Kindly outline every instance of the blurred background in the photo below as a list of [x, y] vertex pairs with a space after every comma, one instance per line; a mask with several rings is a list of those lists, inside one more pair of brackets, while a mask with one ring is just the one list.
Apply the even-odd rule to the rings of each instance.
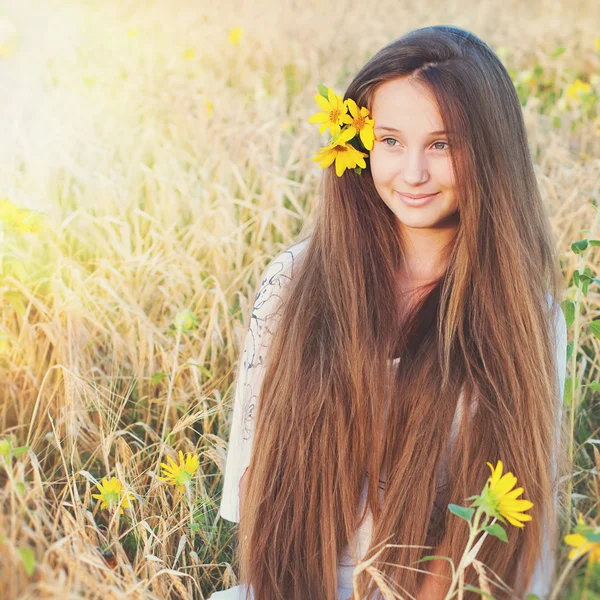
[[596, 0], [433, 0], [423, 3], [393, 0], [363, 2], [303, 0], [203, 1], [0, 0], [0, 293], [3, 297], [0, 334], [0, 592], [1, 598], [202, 598], [237, 583], [236, 525], [216, 517], [221, 492], [237, 363], [260, 275], [270, 259], [293, 242], [315, 213], [322, 169], [310, 158], [327, 140], [307, 118], [318, 110], [313, 98], [320, 82], [342, 94], [353, 75], [380, 48], [409, 30], [426, 25], [449, 24], [467, 28], [492, 46], [508, 69], [521, 99], [539, 182], [559, 240], [565, 292], [562, 300], [570, 332], [565, 394], [576, 468], [572, 478], [572, 505], [564, 506], [563, 531], [572, 530], [579, 517], [593, 533], [583, 539], [588, 553], [578, 561], [568, 560], [573, 548], [560, 541], [557, 598], [600, 598], [600, 448], [598, 396], [598, 310], [597, 247], [577, 241], [598, 238], [600, 187], [600, 2]]

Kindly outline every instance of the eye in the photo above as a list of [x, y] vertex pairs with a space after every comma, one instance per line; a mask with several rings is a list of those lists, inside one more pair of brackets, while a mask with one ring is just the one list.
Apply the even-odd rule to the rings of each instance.
[[434, 146], [438, 144], [443, 144], [447, 147], [445, 148], [438, 148], [436, 149], [442, 150], [447, 149], [449, 146], [447, 142], [442, 141], [438, 141], [433, 144]]
[[[383, 138], [382, 141], [383, 142], [385, 143], [386, 142], [389, 140], [393, 140], [391, 141], [395, 142], [397, 141], [393, 138], [387, 137], [388, 138]], [[393, 145], [387, 144], [385, 144], [391, 147], [395, 147]]]

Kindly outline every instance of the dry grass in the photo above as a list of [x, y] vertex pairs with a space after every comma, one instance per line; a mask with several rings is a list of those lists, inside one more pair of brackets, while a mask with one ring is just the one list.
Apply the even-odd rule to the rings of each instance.
[[[30, 450], [0, 467], [0, 574], [3, 598], [207, 598], [214, 589], [236, 584], [236, 565], [231, 562], [236, 528], [216, 518], [226, 453], [234, 374], [255, 286], [266, 262], [295, 238], [314, 213], [321, 169], [309, 158], [324, 140], [307, 120], [314, 110], [312, 97], [320, 81], [342, 91], [352, 75], [372, 53], [403, 32], [422, 25], [445, 23], [467, 27], [499, 51], [520, 87], [533, 91], [524, 108], [541, 186], [559, 232], [565, 278], [570, 278], [579, 260], [568, 248], [595, 219], [591, 200], [600, 201], [600, 133], [581, 109], [545, 98], [544, 77], [561, 94], [578, 77], [588, 80], [600, 67], [593, 40], [600, 35], [600, 5], [594, 0], [378, 2], [256, 1], [251, 3], [129, 2], [12, 1], [4, 10], [22, 37], [16, 51], [0, 60], [0, 85], [4, 91], [0, 115], [0, 196], [48, 214], [42, 234], [6, 234], [3, 239], [2, 312], [0, 336], [0, 436]], [[574, 504], [588, 518], [596, 516], [600, 499], [599, 417], [597, 400], [588, 388], [576, 411], [577, 465]], [[190, 500], [180, 497], [156, 477], [160, 457], [180, 451], [198, 453], [201, 463]], [[108, 474], [118, 476], [137, 498], [123, 515], [101, 511], [91, 497], [95, 482]], [[576, 363], [581, 383], [598, 378], [598, 341], [584, 327]], [[186, 308], [197, 316], [198, 327], [178, 335], [173, 325], [176, 314]], [[583, 300], [585, 321], [596, 317], [600, 303], [596, 285]], [[228, 31], [238, 25], [245, 32], [239, 46], [228, 41]], [[592, 269], [598, 261], [595, 248], [586, 261]], [[553, 59], [552, 54], [560, 44], [566, 51]], [[530, 73], [537, 62], [545, 75]]]

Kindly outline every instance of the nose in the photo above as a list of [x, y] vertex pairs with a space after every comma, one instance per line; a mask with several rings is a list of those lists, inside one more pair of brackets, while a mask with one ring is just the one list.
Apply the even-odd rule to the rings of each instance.
[[424, 154], [417, 150], [412, 152], [408, 152], [405, 156], [405, 161], [403, 170], [403, 180], [410, 186], [417, 186], [427, 181], [429, 177], [429, 174], [427, 166], [427, 160]]

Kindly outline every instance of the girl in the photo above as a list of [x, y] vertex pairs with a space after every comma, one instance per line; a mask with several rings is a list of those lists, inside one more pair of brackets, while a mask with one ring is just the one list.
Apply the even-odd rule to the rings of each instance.
[[[220, 516], [240, 523], [238, 548], [243, 585], [211, 596], [216, 600], [251, 598], [258, 600], [327, 600], [351, 598], [354, 586], [360, 598], [382, 598], [366, 570], [352, 577], [353, 566], [387, 545], [372, 564], [399, 598], [442, 599], [449, 587], [450, 567], [445, 560], [415, 563], [424, 554], [449, 556], [457, 565], [467, 542], [468, 527], [446, 509], [481, 491], [490, 474], [487, 462], [503, 461], [534, 505], [525, 528], [506, 526], [508, 543], [489, 535], [476, 557], [485, 564], [495, 598], [523, 598], [527, 592], [547, 594], [553, 571], [553, 546], [556, 542], [558, 476], [569, 471], [560, 436], [566, 356], [566, 324], [558, 303], [560, 274], [550, 222], [536, 182], [519, 101], [509, 75], [493, 51], [473, 34], [455, 27], [437, 26], [415, 30], [379, 50], [355, 76], [343, 97], [369, 109], [374, 122], [374, 142], [362, 173], [325, 168], [320, 211], [310, 234], [270, 262], [257, 293], [239, 369]], [[479, 584], [475, 570], [465, 571], [465, 583]], [[493, 572], [512, 588], [498, 587]]]

